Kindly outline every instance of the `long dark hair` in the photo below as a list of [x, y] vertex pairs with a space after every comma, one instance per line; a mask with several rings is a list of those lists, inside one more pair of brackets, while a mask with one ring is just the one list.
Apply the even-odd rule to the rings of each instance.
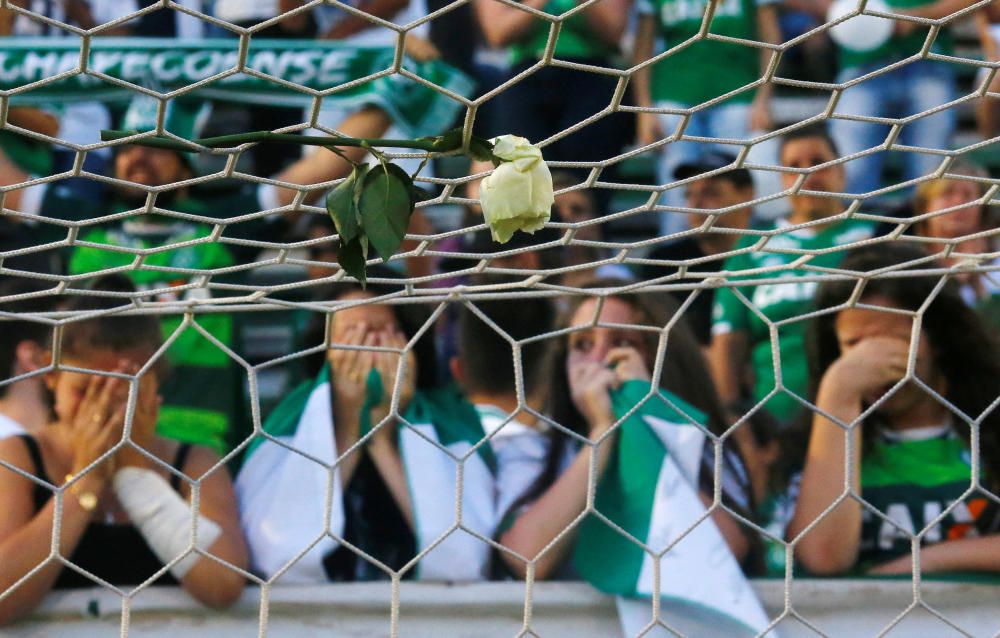
[[[1000, 349], [978, 314], [963, 301], [957, 283], [949, 281], [935, 293], [942, 277], [929, 275], [871, 278], [866, 281], [858, 299], [882, 297], [903, 310], [916, 311], [926, 304], [920, 327], [930, 343], [934, 366], [947, 382], [944, 398], [971, 420], [977, 419], [1000, 395]], [[830, 311], [816, 317], [811, 324], [807, 347], [810, 370], [811, 396], [815, 399], [817, 388], [825, 372], [841, 355], [835, 328], [837, 309], [848, 301], [858, 285], [857, 281], [829, 281], [820, 286], [816, 299], [817, 309]], [[919, 267], [935, 267], [935, 262], [928, 262], [926, 253], [915, 246], [895, 244], [855, 249], [847, 255], [841, 265], [842, 269], [859, 272], [870, 272], [896, 267], [904, 271]], [[983, 466], [988, 481], [995, 486], [1000, 484], [1000, 411], [994, 410], [980, 422], [980, 447]], [[879, 428], [863, 427], [866, 445], [870, 445]], [[969, 444], [971, 428], [959, 427], [955, 431]], [[881, 425], [877, 413], [867, 419], [875, 426]]]
[[[726, 427], [721, 405], [699, 344], [686, 319], [682, 317], [670, 328], [660, 379], [661, 388], [679, 397], [706, 415], [706, 428], [714, 434], [721, 434]], [[553, 358], [557, 367], [551, 385], [548, 413], [555, 422], [579, 434], [586, 435], [586, 423], [572, 402], [569, 385], [564, 366], [568, 355], [568, 339], [559, 339], [554, 348]], [[635, 293], [624, 293], [609, 296], [626, 304], [635, 312], [635, 325], [662, 329], [676, 317], [679, 306], [672, 296]], [[578, 296], [571, 299], [558, 323], [560, 329], [569, 327], [573, 317], [582, 305], [595, 297]], [[643, 331], [642, 336], [650, 360], [646, 361], [651, 373], [660, 338], [659, 332]], [[583, 290], [619, 288], [627, 283], [620, 280], [607, 278], [594, 280], [583, 285]]]
[[[635, 313], [635, 325], [663, 328], [676, 319], [669, 331], [660, 379], [660, 387], [701, 411], [707, 417], [704, 425], [709, 432], [720, 435], [726, 427], [721, 405], [700, 346], [685, 317], [676, 317], [679, 307], [671, 296], [633, 293], [621, 293], [607, 296], [628, 304]], [[587, 435], [587, 424], [572, 402], [565, 364], [568, 354], [568, 335], [559, 339], [553, 350], [554, 372], [550, 386], [547, 414], [554, 422], [583, 436]], [[505, 514], [506, 519], [525, 505], [534, 501], [556, 480], [570, 440], [557, 428], [549, 428], [550, 445], [544, 470], [536, 480]], [[581, 305], [594, 297], [579, 296], [570, 300], [558, 323], [558, 328], [567, 328]], [[646, 362], [652, 372], [660, 336], [656, 331], [642, 331], [646, 351], [651, 359]], [[724, 496], [726, 506], [752, 521], [753, 502], [748, 480], [743, 476], [748, 499], [748, 507], [741, 507]], [[628, 283], [617, 279], [595, 279], [581, 287], [585, 289], [619, 289]], [[723, 444], [725, 457], [743, 465], [738, 449], [730, 437]], [[747, 535], [751, 542], [751, 551], [745, 564], [751, 570], [758, 566], [753, 562], [760, 558], [755, 537]], [[702, 474], [713, 469], [703, 467]]]

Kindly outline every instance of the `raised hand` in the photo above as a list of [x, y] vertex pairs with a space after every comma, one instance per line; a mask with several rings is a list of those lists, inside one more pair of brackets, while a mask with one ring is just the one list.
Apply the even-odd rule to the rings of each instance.
[[[390, 413], [392, 395], [395, 390], [396, 384], [400, 383], [399, 394], [398, 413], [402, 413], [414, 396], [416, 387], [416, 360], [411, 350], [405, 353], [405, 369], [401, 378], [397, 377], [401, 355], [393, 352], [378, 352], [373, 355], [374, 367], [379, 373], [382, 380], [384, 392], [380, 402], [372, 409], [371, 420], [374, 425], [385, 419]], [[406, 339], [399, 331], [384, 328], [374, 335], [374, 344], [381, 347], [403, 350], [406, 345]], [[389, 433], [393, 429], [383, 427], [378, 434]]]
[[604, 363], [591, 360], [584, 355], [576, 352], [570, 352], [567, 362], [567, 371], [572, 401], [588, 424], [591, 438], [597, 438], [612, 426], [615, 420], [610, 399], [610, 391], [621, 386], [621, 381], [614, 371]]
[[[137, 393], [130, 434], [130, 440], [132, 444], [147, 451], [151, 451], [154, 445], [156, 430], [162, 398], [159, 392], [158, 378], [151, 372], [143, 375], [137, 382]], [[116, 458], [119, 464], [125, 466], [150, 467], [154, 465], [150, 459], [133, 447], [127, 445]], [[137, 366], [130, 371], [137, 372]]]
[[656, 113], [644, 113], [637, 113], [637, 141], [642, 146], [648, 145], [663, 139], [665, 136]]
[[[128, 389], [127, 383], [119, 378], [94, 375], [90, 380], [83, 396], [76, 405], [69, 419], [72, 453], [71, 474], [77, 475], [111, 449], [121, 438], [124, 424]], [[104, 486], [113, 469], [113, 463], [105, 462], [87, 472], [86, 478], [95, 492]]]
[[619, 382], [635, 380], [649, 381], [651, 376], [647, 366], [640, 353], [633, 347], [618, 347], [610, 350], [605, 359], [606, 365], [613, 370]]
[[[327, 354], [332, 370], [332, 379], [338, 412], [353, 415], [357, 418], [364, 403], [368, 373], [372, 365], [370, 354], [359, 350], [330, 349]], [[336, 345], [363, 346], [367, 332], [367, 325], [362, 322], [347, 328]]]
[[908, 341], [899, 338], [878, 336], [866, 338], [845, 350], [828, 370], [822, 382], [822, 390], [834, 392], [846, 399], [860, 401], [867, 404], [872, 403], [905, 376], [910, 345]]

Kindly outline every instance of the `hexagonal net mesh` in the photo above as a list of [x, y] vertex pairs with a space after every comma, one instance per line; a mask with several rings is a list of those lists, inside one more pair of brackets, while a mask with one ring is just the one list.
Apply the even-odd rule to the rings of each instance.
[[[200, 602], [222, 607], [249, 586], [260, 586], [259, 633], [268, 632], [270, 592], [283, 583], [378, 580], [391, 584], [389, 633], [406, 636], [399, 594], [402, 581], [524, 580], [524, 635], [531, 635], [535, 581], [573, 577], [618, 597], [623, 634], [827, 634], [790, 601], [793, 582], [802, 577], [900, 575], [912, 582], [912, 603], [878, 631], [888, 635], [917, 613], [962, 635], [976, 633], [922, 597], [922, 582], [938, 574], [995, 573], [998, 536], [996, 387], [997, 269], [995, 251], [997, 47], [999, 17], [990, 1], [804, 3], [737, 0], [362, 2], [135, 2], [4, 0], [0, 5], [0, 180], [5, 374], [0, 389], [0, 495], [11, 504], [0, 521], [0, 618], [10, 622], [32, 611], [52, 588], [98, 586], [121, 595], [121, 635], [129, 633], [132, 603], [156, 585], [179, 584]], [[493, 169], [461, 154], [416, 151], [404, 141], [457, 128], [468, 136], [523, 135], [539, 146], [553, 175], [556, 201], [545, 229], [496, 244], [478, 206], [479, 181]], [[337, 265], [339, 239], [321, 199], [371, 152], [406, 169], [424, 191], [398, 255], [370, 256], [365, 290]], [[251, 141], [217, 149], [189, 141], [256, 130], [303, 134], [302, 145]], [[761, 606], [746, 578], [784, 578], [785, 600]], [[157, 134], [189, 143], [190, 153], [135, 144]], [[331, 150], [323, 136], [394, 140]], [[128, 131], [116, 141], [100, 141], [101, 128]]]

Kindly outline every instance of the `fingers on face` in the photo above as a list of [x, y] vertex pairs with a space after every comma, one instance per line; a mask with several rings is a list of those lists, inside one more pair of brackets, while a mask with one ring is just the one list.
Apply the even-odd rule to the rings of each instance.
[[631, 347], [617, 347], [609, 350], [605, 358], [605, 363], [609, 365], [615, 365], [622, 362], [629, 361], [633, 361], [637, 362], [641, 361], [641, 357], [636, 349]]
[[601, 385], [606, 388], [618, 389], [622, 383], [622, 379], [620, 375], [616, 373], [616, 371], [604, 368], [598, 373], [599, 375], [598, 379]]
[[620, 386], [620, 381], [615, 372], [602, 363], [587, 360], [583, 360], [571, 366], [569, 372], [571, 385], [579, 389], [590, 388], [616, 388]]
[[[358, 350], [348, 349], [333, 349], [330, 356], [331, 362], [336, 368], [344, 369], [348, 369], [354, 365], [358, 354]], [[342, 345], [359, 346], [364, 336], [364, 323], [359, 323], [351, 326], [346, 329], [341, 340], [337, 342], [337, 345]]]

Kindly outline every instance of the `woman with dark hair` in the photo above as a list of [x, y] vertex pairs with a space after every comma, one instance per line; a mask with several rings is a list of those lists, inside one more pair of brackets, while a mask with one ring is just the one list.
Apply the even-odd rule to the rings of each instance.
[[[799, 497], [786, 537], [798, 540], [794, 553], [801, 564], [815, 575], [863, 572], [878, 574], [909, 574], [914, 559], [910, 556], [912, 537], [921, 533], [920, 569], [923, 573], [949, 571], [1000, 571], [1000, 537], [995, 503], [974, 487], [996, 491], [1000, 477], [1000, 413], [986, 411], [1000, 395], [1000, 353], [975, 312], [964, 303], [953, 281], [939, 288], [940, 277], [915, 275], [824, 283], [818, 294], [818, 309], [828, 311], [815, 319], [809, 341], [812, 393], [816, 407]], [[856, 251], [843, 261], [842, 269], [863, 273], [927, 262], [926, 253], [915, 247], [891, 245]], [[974, 465], [972, 440], [977, 438], [980, 465]], [[859, 497], [880, 512], [875, 514], [850, 496]], [[847, 484], [852, 494], [840, 501]], [[980, 467], [980, 477], [973, 476], [973, 467]]]
[[[424, 328], [429, 316], [416, 305], [390, 303], [402, 290], [391, 271], [372, 267], [367, 290], [355, 284], [338, 284], [325, 298], [335, 302], [319, 333], [324, 358], [318, 361], [315, 378], [294, 389], [272, 412], [252, 445], [236, 482], [242, 522], [250, 546], [253, 569], [269, 579], [281, 571], [283, 580], [300, 582], [389, 580], [387, 569], [402, 572], [419, 552], [427, 552], [416, 567], [403, 572], [403, 578], [470, 580], [485, 577], [489, 558], [488, 547], [468, 535], [454, 535], [435, 545], [453, 523], [440, 513], [455, 510], [455, 462], [484, 437], [477, 413], [453, 387], [437, 388], [433, 331]], [[494, 524], [492, 474], [482, 454], [472, 454], [466, 459], [463, 489], [464, 523], [481, 534], [492, 535]], [[324, 536], [303, 556], [298, 555], [326, 530], [332, 536]]]
[[[579, 577], [603, 592], [617, 595], [620, 621], [625, 635], [634, 635], [651, 622], [651, 597], [658, 597], [668, 622], [692, 623], [682, 629], [692, 635], [706, 635], [707, 626], [727, 627], [727, 635], [757, 635], [769, 624], [740, 567], [756, 571], [761, 555], [758, 541], [742, 527], [732, 512], [748, 520], [753, 509], [749, 480], [736, 448], [723, 436], [724, 422], [700, 346], [669, 297], [612, 292], [627, 285], [619, 280], [597, 280], [585, 286], [595, 294], [574, 299], [560, 322], [564, 328], [553, 358], [556, 368], [549, 391], [547, 416], [553, 425], [534, 431], [535, 444], [506, 445], [498, 457], [498, 477], [506, 477], [505, 464], [517, 464], [536, 476], [533, 481], [511, 480], [522, 492], [512, 499], [503, 480], [499, 481], [500, 503], [512, 503], [501, 521], [499, 539], [503, 563], [514, 576], [544, 579]], [[656, 571], [666, 576], [657, 584], [649, 575]], [[525, 450], [520, 459], [512, 451]]]
[[[96, 577], [114, 586], [136, 586], [151, 580], [156, 585], [180, 585], [198, 601], [221, 608], [237, 601], [246, 581], [240, 570], [247, 568], [246, 548], [239, 527], [232, 486], [224, 465], [209, 448], [173, 442], [156, 434], [160, 402], [159, 381], [163, 375], [162, 365], [148, 363], [162, 346], [160, 324], [154, 316], [107, 314], [65, 324], [57, 348], [48, 354], [48, 362], [56, 366], [44, 376], [54, 402], [55, 421], [40, 430], [0, 441], [0, 552], [0, 623], [7, 623], [31, 611], [51, 589], [94, 587]], [[82, 315], [116, 308], [128, 303], [117, 295], [136, 292], [129, 280], [118, 275], [98, 278], [90, 289], [98, 293], [73, 299], [65, 309]], [[53, 534], [59, 533], [59, 554], [85, 574], [51, 558]], [[133, 417], [127, 431], [125, 419], [130, 392], [135, 395]], [[198, 532], [192, 545], [192, 529]]]

